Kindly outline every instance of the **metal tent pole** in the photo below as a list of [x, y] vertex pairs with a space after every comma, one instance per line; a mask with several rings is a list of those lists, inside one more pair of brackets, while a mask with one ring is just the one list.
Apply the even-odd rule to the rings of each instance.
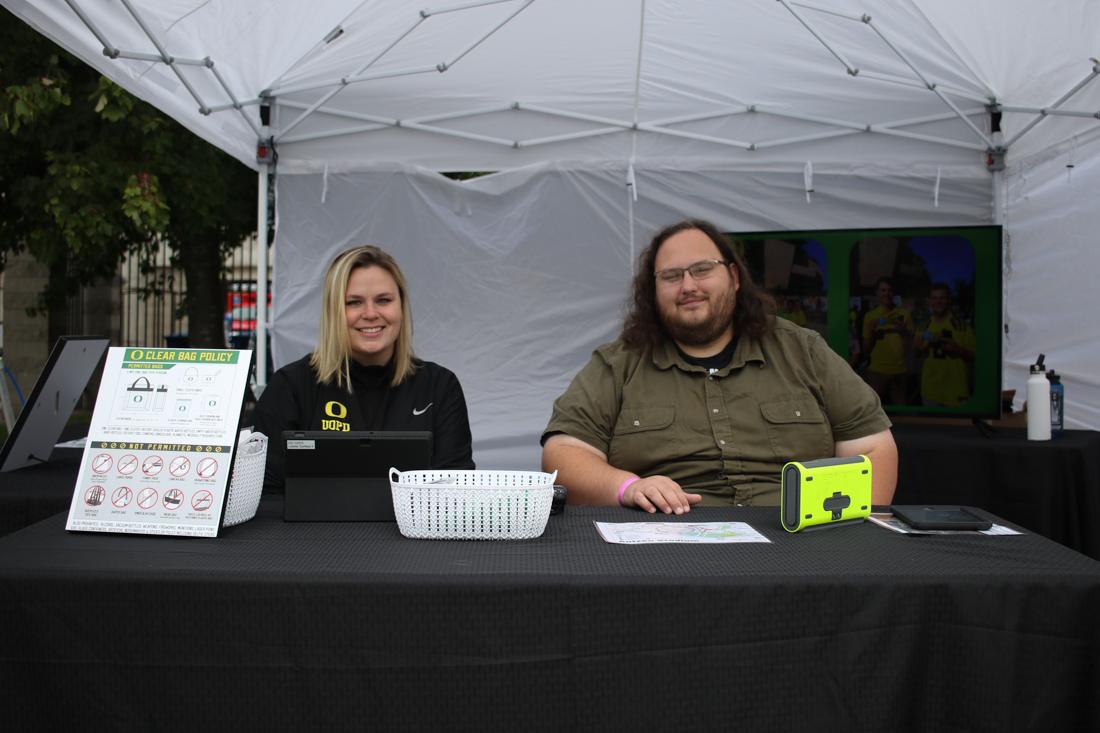
[[640, 7], [639, 31], [634, 84], [634, 94], [632, 114], [631, 151], [627, 169], [627, 208], [629, 243], [629, 259], [627, 265], [628, 276], [633, 274], [635, 251], [635, 204], [638, 198], [635, 167], [640, 103], [640, 80], [642, 67], [645, 38], [646, 0], [642, 0]]
[[992, 176], [992, 213], [993, 223], [997, 225], [1004, 226], [1005, 221], [1005, 207], [1004, 170], [993, 170], [991, 174]]
[[257, 272], [256, 365], [256, 395], [258, 399], [266, 386], [266, 375], [268, 359], [267, 346], [267, 335], [268, 313], [267, 302], [268, 280], [268, 193], [270, 173], [270, 164], [261, 164], [259, 168], [258, 183], [257, 232], [258, 261]]

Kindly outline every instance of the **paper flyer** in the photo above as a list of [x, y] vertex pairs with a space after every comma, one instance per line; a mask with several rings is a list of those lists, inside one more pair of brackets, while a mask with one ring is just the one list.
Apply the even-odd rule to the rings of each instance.
[[741, 522], [706, 522], [702, 523], [658, 522], [597, 522], [593, 522], [601, 537], [607, 542], [613, 544], [642, 544], [665, 543], [696, 544], [757, 543], [769, 543], [770, 541], [747, 523]]
[[238, 423], [251, 363], [251, 350], [169, 349], [114, 347], [109, 349], [65, 529], [80, 531], [214, 537], [218, 534], [238, 431]]

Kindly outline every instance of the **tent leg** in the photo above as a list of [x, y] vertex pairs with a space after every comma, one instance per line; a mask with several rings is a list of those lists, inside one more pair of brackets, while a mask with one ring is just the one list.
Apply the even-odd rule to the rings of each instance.
[[258, 258], [256, 291], [257, 295], [256, 342], [256, 397], [258, 398], [266, 386], [266, 376], [268, 359], [267, 340], [268, 310], [267, 306], [268, 274], [268, 194], [270, 165], [260, 165], [258, 181], [257, 231]]
[[996, 170], [992, 172], [992, 205], [993, 223], [997, 225], [1004, 226], [1005, 208], [1004, 174], [1004, 170]]

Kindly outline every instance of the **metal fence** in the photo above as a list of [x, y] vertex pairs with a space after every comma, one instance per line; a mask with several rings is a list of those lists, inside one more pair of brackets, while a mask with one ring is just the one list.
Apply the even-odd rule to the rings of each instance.
[[[118, 282], [119, 327], [118, 345], [165, 346], [185, 346], [188, 329], [187, 317], [183, 306], [187, 285], [184, 272], [173, 264], [170, 250], [162, 245], [151, 257], [144, 260], [132, 255], [121, 264]], [[223, 270], [226, 286], [226, 345], [243, 349], [255, 328], [256, 313], [255, 286], [259, 258], [255, 238], [243, 242], [225, 258]]]

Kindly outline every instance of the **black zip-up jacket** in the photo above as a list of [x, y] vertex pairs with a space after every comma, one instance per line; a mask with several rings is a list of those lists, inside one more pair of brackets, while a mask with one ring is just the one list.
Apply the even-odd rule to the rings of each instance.
[[389, 387], [390, 367], [363, 367], [353, 362], [350, 366], [354, 393], [331, 384], [319, 384], [307, 356], [278, 369], [255, 407], [253, 427], [269, 438], [264, 493], [283, 493], [285, 462], [282, 434], [283, 430], [391, 430], [432, 431], [432, 467], [436, 469], [473, 469], [472, 440], [464, 394], [457, 378], [451, 371], [433, 362], [415, 361], [415, 373], [396, 387]]

